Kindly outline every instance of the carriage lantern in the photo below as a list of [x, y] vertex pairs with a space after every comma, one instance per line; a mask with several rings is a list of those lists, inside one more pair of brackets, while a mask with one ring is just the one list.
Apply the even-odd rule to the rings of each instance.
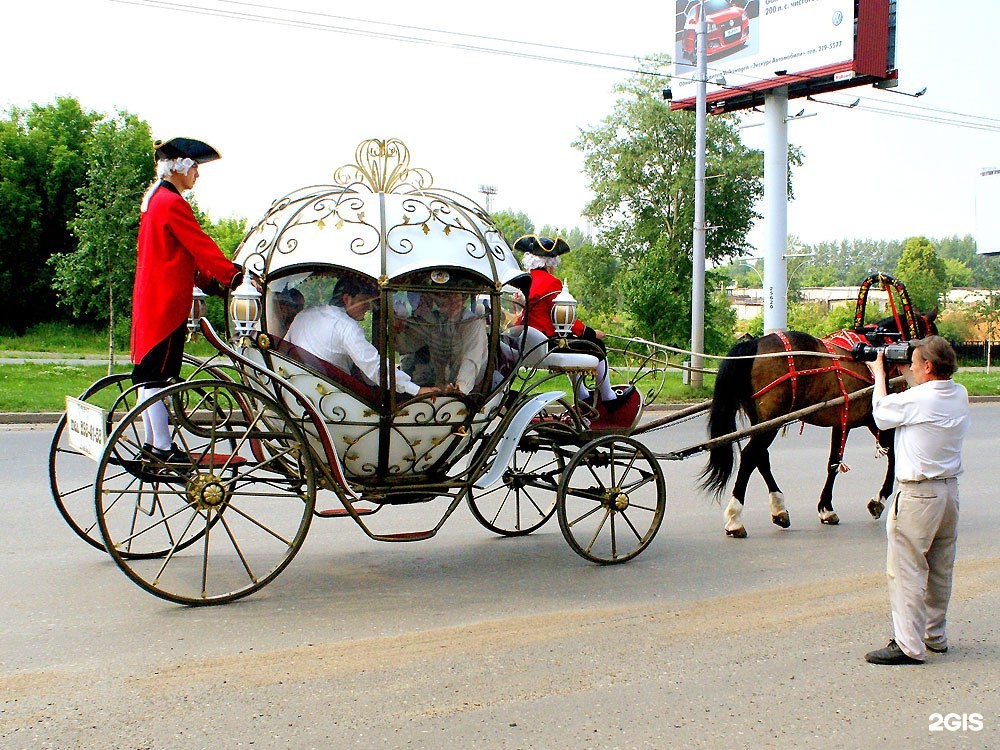
[[191, 341], [198, 332], [200, 328], [200, 322], [207, 312], [207, 295], [196, 285], [193, 289], [192, 303], [187, 324], [188, 334], [188, 340]]
[[230, 303], [230, 315], [233, 322], [236, 340], [243, 341], [248, 339], [254, 331], [259, 330], [260, 314], [261, 310], [260, 301], [261, 294], [250, 281], [249, 274], [245, 274], [242, 282], [236, 290], [231, 294]]
[[553, 325], [557, 334], [564, 337], [570, 334], [577, 319], [577, 302], [568, 289], [565, 279], [561, 292], [554, 298], [551, 313]]

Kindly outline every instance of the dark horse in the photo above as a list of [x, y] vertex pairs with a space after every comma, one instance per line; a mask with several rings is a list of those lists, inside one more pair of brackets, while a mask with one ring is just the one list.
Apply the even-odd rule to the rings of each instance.
[[[721, 365], [716, 379], [709, 421], [710, 436], [714, 438], [736, 431], [736, 414], [742, 410], [753, 425], [868, 387], [872, 380], [865, 363], [853, 361], [849, 350], [832, 345], [832, 351], [843, 359], [804, 354], [764, 357], [758, 355], [783, 355], [789, 352], [815, 352], [828, 356], [831, 351], [821, 340], [803, 332], [787, 331], [740, 343], [733, 347]], [[826, 481], [817, 507], [820, 523], [833, 525], [840, 521], [832, 505], [833, 486], [837, 474], [845, 469], [841, 461], [849, 430], [862, 425], [868, 428], [888, 454], [887, 473], [877, 496], [869, 501], [868, 510], [874, 518], [879, 518], [892, 491], [894, 472], [891, 431], [880, 434], [873, 420], [870, 398], [857, 398], [845, 408], [834, 406], [805, 416], [803, 422], [833, 429]], [[790, 524], [782, 493], [771, 472], [768, 449], [778, 432], [777, 428], [752, 435], [742, 449], [732, 497], [725, 511], [727, 536], [742, 538], [746, 536], [742, 513], [748, 480], [755, 469], [759, 471], [768, 489], [773, 523], [786, 529]], [[702, 486], [720, 497], [725, 489], [734, 467], [734, 445], [727, 444], [711, 450], [708, 464], [702, 474]], [[916, 316], [918, 336], [938, 333], [934, 324], [935, 312]], [[899, 329], [894, 317], [876, 323], [876, 332], [895, 332]]]

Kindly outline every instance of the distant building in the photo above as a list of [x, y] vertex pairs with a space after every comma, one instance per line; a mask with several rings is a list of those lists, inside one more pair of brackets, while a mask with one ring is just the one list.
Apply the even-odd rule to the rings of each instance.
[[[855, 307], [860, 287], [845, 287], [806, 287], [798, 290], [802, 301], [822, 304], [827, 311], [839, 306]], [[752, 287], [729, 287], [726, 292], [731, 306], [736, 312], [738, 320], [750, 320], [763, 313], [764, 293], [762, 288]], [[955, 304], [970, 305], [987, 298], [989, 294], [988, 290], [970, 289], [952, 289], [948, 294], [946, 306]], [[868, 295], [868, 304], [883, 310], [889, 305], [886, 291], [872, 287]]]

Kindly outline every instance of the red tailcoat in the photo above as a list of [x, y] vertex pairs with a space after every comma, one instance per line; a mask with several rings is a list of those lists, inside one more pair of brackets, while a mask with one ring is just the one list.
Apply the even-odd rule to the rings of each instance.
[[[530, 272], [531, 278], [528, 301], [528, 315], [527, 324], [541, 331], [550, 338], [556, 335], [551, 315], [554, 299], [562, 289], [562, 282], [552, 274], [543, 269], [535, 269]], [[573, 325], [572, 333], [577, 336], [581, 336], [585, 328], [584, 323], [578, 319]]]
[[199, 283], [216, 279], [228, 289], [239, 270], [224, 255], [213, 240], [202, 230], [189, 204], [170, 183], [163, 182], [150, 198], [147, 209], [140, 217], [136, 274], [134, 285], [131, 338], [131, 359], [137, 365], [149, 350], [182, 325], [189, 316], [192, 299], [192, 288], [197, 276]]

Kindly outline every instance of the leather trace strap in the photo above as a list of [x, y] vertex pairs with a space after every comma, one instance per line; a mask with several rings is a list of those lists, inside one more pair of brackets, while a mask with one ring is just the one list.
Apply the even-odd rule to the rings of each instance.
[[[793, 410], [797, 394], [797, 382], [799, 377], [815, 375], [831, 372], [835, 373], [841, 395], [845, 397], [844, 402], [840, 409], [840, 423], [842, 434], [837, 462], [840, 466], [845, 451], [850, 404], [846, 397], [849, 393], [844, 380], [845, 374], [870, 386], [875, 380], [869, 375], [860, 373], [843, 366], [840, 358], [849, 357], [850, 348], [856, 343], [868, 341], [863, 335], [852, 331], [841, 331], [821, 340], [828, 353], [840, 357], [832, 360], [832, 364], [823, 367], [802, 369], [797, 368], [794, 355], [787, 355], [788, 371], [753, 394], [752, 398], [756, 400], [786, 381], [790, 381], [792, 392], [792, 403], [789, 410]], [[780, 331], [775, 333], [784, 346], [786, 352], [792, 352], [793, 348], [786, 334]], [[839, 354], [836, 349], [842, 350]]]

